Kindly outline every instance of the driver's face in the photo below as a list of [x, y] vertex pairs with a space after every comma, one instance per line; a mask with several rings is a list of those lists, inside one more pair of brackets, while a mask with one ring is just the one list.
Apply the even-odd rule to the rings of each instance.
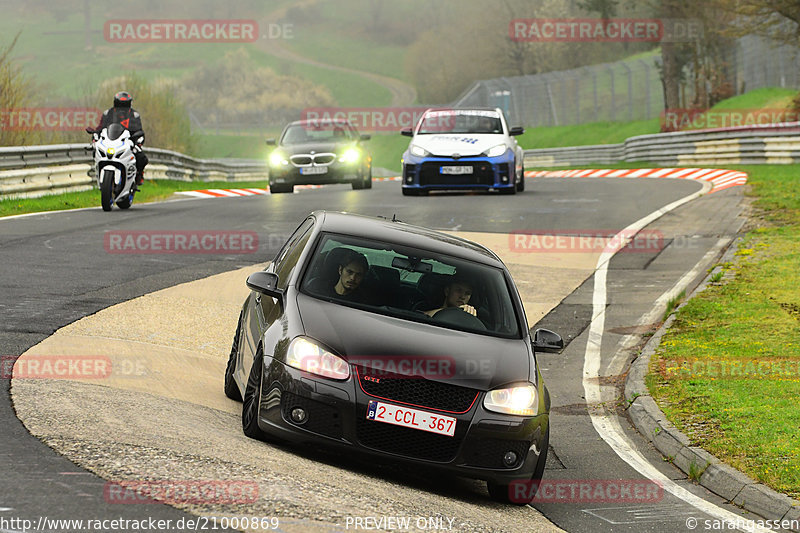
[[339, 267], [340, 283], [345, 290], [349, 292], [355, 290], [360, 284], [365, 273], [363, 266], [357, 263], [351, 263], [347, 265]]
[[449, 285], [445, 290], [446, 298], [445, 307], [458, 307], [468, 303], [472, 294], [472, 287], [463, 283], [457, 282]]

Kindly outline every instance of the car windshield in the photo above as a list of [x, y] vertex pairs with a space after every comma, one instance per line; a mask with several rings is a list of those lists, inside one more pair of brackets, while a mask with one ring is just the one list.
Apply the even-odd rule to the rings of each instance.
[[503, 133], [502, 124], [497, 113], [493, 111], [447, 110], [431, 111], [425, 115], [417, 133], [422, 134], [449, 133], [472, 133], [499, 134]]
[[281, 140], [281, 144], [287, 145], [325, 142], [341, 142], [350, 141], [356, 138], [355, 134], [347, 124], [342, 124], [326, 122], [310, 122], [312, 123], [290, 125], [285, 131]]
[[306, 270], [300, 289], [304, 293], [344, 305], [353, 306], [377, 313], [442, 327], [501, 337], [519, 337], [519, 322], [504, 270], [421, 249], [373, 241], [345, 235], [325, 234], [320, 240]]

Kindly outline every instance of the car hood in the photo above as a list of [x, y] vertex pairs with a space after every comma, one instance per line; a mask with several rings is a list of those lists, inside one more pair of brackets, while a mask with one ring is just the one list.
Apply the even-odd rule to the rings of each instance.
[[506, 143], [504, 135], [498, 134], [426, 134], [424, 135], [418, 135], [412, 140], [412, 144], [419, 146], [429, 152], [433, 155], [450, 157], [455, 154], [466, 157], [480, 155], [496, 145]]
[[505, 339], [469, 333], [377, 314], [320, 300], [298, 293], [297, 303], [306, 335], [321, 343], [353, 364], [379, 371], [421, 376], [431, 380], [485, 391], [515, 382], [526, 382], [531, 374], [532, 357], [523, 339]]
[[289, 155], [300, 154], [307, 154], [313, 151], [316, 153], [323, 153], [327, 152], [338, 153], [344, 151], [346, 148], [355, 144], [353, 141], [347, 141], [349, 142], [336, 143], [332, 142], [328, 143], [323, 143], [319, 142], [313, 143], [307, 143], [287, 145], [282, 145], [279, 147]]

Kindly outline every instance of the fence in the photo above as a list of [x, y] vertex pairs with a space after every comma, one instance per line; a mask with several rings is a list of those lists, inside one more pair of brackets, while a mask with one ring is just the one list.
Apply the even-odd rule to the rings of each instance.
[[736, 128], [714, 131], [700, 131], [654, 134], [631, 137], [621, 144], [530, 150], [525, 151], [526, 168], [539, 167], [578, 166], [595, 164], [610, 165], [620, 162], [648, 162], [663, 166], [689, 167], [699, 165], [770, 164], [785, 164], [800, 163], [800, 122]]
[[[86, 144], [69, 144], [0, 148], [0, 197], [34, 197], [57, 193], [92, 189], [96, 181], [90, 174], [93, 168], [91, 154], [85, 150]], [[186, 181], [234, 181], [263, 180], [267, 178], [266, 163], [258, 160], [209, 160], [197, 159], [175, 152], [150, 147], [146, 152], [150, 162], [145, 173], [149, 179], [168, 179]]]
[[[570, 125], [602, 121], [625, 121], [656, 119], [664, 109], [663, 89], [657, 61], [661, 59], [656, 51], [638, 58], [562, 71], [478, 81], [463, 93], [452, 105], [456, 107], [487, 106], [503, 108], [513, 123], [530, 127]], [[800, 49], [788, 46], [775, 46], [760, 37], [749, 36], [738, 40], [732, 56], [736, 94], [764, 87], [800, 88]], [[691, 102], [695, 96], [692, 84], [686, 84], [682, 97], [684, 102]]]

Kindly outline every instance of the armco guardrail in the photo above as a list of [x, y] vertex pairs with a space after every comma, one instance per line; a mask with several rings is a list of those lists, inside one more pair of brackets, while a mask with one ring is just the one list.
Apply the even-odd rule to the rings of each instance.
[[621, 144], [525, 150], [526, 167], [549, 167], [597, 164], [609, 165], [620, 162], [646, 161], [665, 166], [727, 165], [734, 164], [785, 164], [800, 163], [800, 122], [761, 125], [722, 129], [664, 133], [631, 137]]
[[[86, 150], [87, 144], [48, 145], [0, 148], [0, 198], [11, 197], [34, 197], [56, 193], [91, 189], [96, 181], [89, 174], [92, 168], [91, 153]], [[175, 152], [154, 148], [147, 148], [146, 153], [150, 161], [146, 170], [146, 178], [151, 179], [168, 179], [186, 181], [231, 181], [264, 180], [267, 176], [267, 168], [264, 162], [257, 160], [209, 160], [197, 159]]]

